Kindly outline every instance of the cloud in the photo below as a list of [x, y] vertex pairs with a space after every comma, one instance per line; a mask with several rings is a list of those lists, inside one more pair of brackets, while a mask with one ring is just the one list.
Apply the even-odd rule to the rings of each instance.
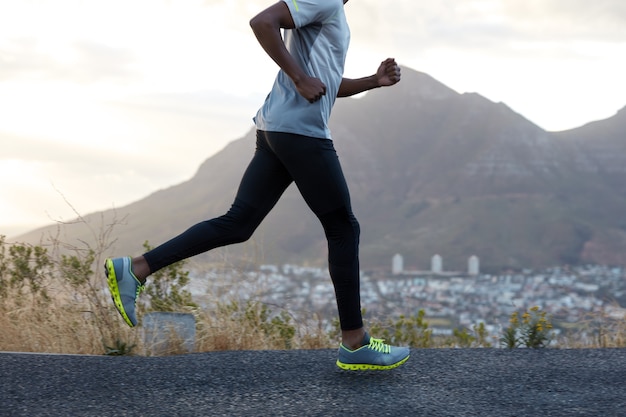
[[0, 161], [27, 161], [35, 165], [48, 167], [64, 175], [80, 173], [81, 176], [89, 175], [93, 176], [102, 175], [119, 170], [119, 166], [133, 166], [133, 155], [123, 153], [116, 157], [114, 161], [104, 158], [91, 147], [54, 140], [0, 133], [0, 142], [2, 142], [2, 154]]
[[68, 70], [69, 78], [81, 82], [92, 83], [102, 81], [131, 82], [136, 75], [131, 68], [134, 62], [133, 54], [129, 50], [116, 48], [106, 45], [93, 42], [81, 41], [74, 44], [77, 55], [76, 60], [72, 68], [64, 68]]
[[0, 81], [4, 81], [22, 76], [37, 74], [41, 74], [43, 71], [47, 71], [54, 61], [50, 56], [37, 52], [37, 41], [33, 38], [21, 38], [12, 40], [4, 48], [0, 49]]
[[133, 55], [129, 50], [112, 47], [104, 44], [82, 40], [72, 43], [64, 59], [45, 51], [38, 40], [34, 38], [11, 39], [0, 51], [0, 81], [8, 81], [12, 79], [18, 79], [68, 81], [83, 84], [97, 83], [103, 81], [110, 81], [120, 83], [130, 82], [137, 76], [132, 69], [134, 60]]
[[[249, 96], [239, 97], [218, 91], [201, 91], [191, 93], [151, 94], [129, 97], [122, 101], [100, 103], [82, 102], [80, 97], [73, 103], [49, 103], [47, 110], [41, 110], [53, 115], [52, 120], [38, 120], [36, 124], [42, 128], [29, 134], [20, 134], [0, 131], [0, 142], [2, 146], [0, 161], [29, 161], [33, 164], [47, 167], [52, 179], [78, 175], [93, 178], [114, 173], [139, 172], [155, 185], [188, 179], [202, 162], [229, 142], [242, 136], [252, 128], [252, 118], [263, 97], [259, 96]], [[44, 135], [47, 130], [57, 130], [56, 135]], [[76, 112], [79, 108], [87, 111], [82, 114]]]
[[555, 28], [565, 29], [569, 34], [582, 34], [586, 36], [611, 36], [606, 40], [615, 40], [615, 35], [623, 40], [626, 35], [625, 25], [626, 21], [626, 3], [620, 0], [596, 0], [592, 1], [582, 0], [528, 0], [524, 1], [511, 1], [501, 2], [504, 11], [511, 20], [524, 23], [535, 22], [541, 22], [547, 26], [551, 25]]
[[76, 217], [74, 209], [83, 214], [112, 207], [126, 205], [168, 184], [183, 181], [181, 170], [176, 164], [164, 164], [159, 155], [144, 156], [139, 153], [118, 152], [116, 148], [94, 150], [88, 146], [70, 145], [59, 142], [4, 134], [0, 136], [3, 148], [0, 164], [0, 187], [3, 191], [0, 197], [0, 212], [4, 213], [0, 227], [0, 234], [14, 235], [28, 229], [25, 225], [33, 226]]
[[626, 3], [621, 0], [600, 0], [591, 2], [584, 0], [443, 0], [435, 2], [416, 2], [412, 0], [396, 0], [392, 2], [381, 2], [373, 0], [361, 0], [349, 5], [352, 25], [358, 37], [354, 37], [355, 42], [392, 46], [399, 44], [405, 51], [444, 48], [455, 50], [472, 49], [504, 51], [519, 43], [543, 45], [552, 41], [568, 45], [578, 41], [620, 43], [626, 41]]

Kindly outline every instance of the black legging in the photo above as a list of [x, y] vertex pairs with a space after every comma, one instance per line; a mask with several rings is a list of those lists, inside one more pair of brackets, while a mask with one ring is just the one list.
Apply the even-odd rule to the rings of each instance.
[[351, 208], [348, 188], [332, 140], [284, 133], [257, 131], [256, 151], [243, 177], [233, 204], [225, 215], [196, 224], [178, 236], [150, 251], [144, 255], [152, 272], [179, 261], [215, 248], [248, 240], [264, 218], [274, 206], [287, 187], [294, 181], [307, 204], [319, 219], [324, 229], [328, 244], [329, 271], [334, 286], [342, 330], [353, 330], [362, 327], [358, 252], [360, 228]]

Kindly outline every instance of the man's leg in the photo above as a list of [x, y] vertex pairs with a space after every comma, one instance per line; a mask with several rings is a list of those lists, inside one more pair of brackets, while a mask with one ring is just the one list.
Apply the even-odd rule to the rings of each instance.
[[261, 222], [274, 206], [292, 180], [290, 175], [279, 160], [268, 147], [263, 136], [258, 133], [256, 151], [241, 180], [234, 202], [228, 212], [222, 216], [196, 224], [178, 236], [150, 251], [143, 255], [151, 273], [176, 262], [215, 248], [248, 240]]
[[295, 182], [306, 202], [322, 223], [328, 242], [328, 254], [329, 270], [335, 290], [341, 327], [347, 345], [355, 346], [363, 340], [364, 334], [361, 312], [358, 250], [360, 229], [357, 221], [352, 212], [348, 188], [338, 158], [331, 140], [288, 134], [269, 132], [268, 142], [274, 152], [281, 160]]
[[148, 275], [168, 265], [217, 247], [247, 240], [274, 205], [292, 180], [289, 173], [266, 145], [264, 137], [257, 136], [257, 150], [243, 177], [234, 202], [229, 211], [223, 216], [197, 224], [176, 237], [139, 257], [133, 258], [127, 257], [105, 259], [105, 273], [114, 304], [128, 325], [132, 327], [137, 325], [136, 308], [136, 301]]
[[396, 368], [407, 361], [410, 353], [408, 348], [386, 345], [383, 340], [370, 337], [365, 331], [361, 315], [358, 251], [360, 227], [352, 212], [348, 188], [336, 153], [332, 141], [293, 135], [270, 133], [267, 141], [290, 173], [307, 203], [320, 220], [324, 228], [328, 243], [329, 270], [335, 290], [342, 334], [342, 341], [338, 352], [337, 367], [348, 370], [384, 370]]

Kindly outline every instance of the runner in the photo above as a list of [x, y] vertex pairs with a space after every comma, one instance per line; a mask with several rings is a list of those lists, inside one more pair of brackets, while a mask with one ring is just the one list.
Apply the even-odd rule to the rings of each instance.
[[342, 336], [337, 366], [348, 370], [391, 369], [405, 363], [409, 356], [409, 348], [391, 346], [368, 335], [363, 326], [360, 297], [359, 260], [358, 256], [360, 227], [352, 211], [349, 192], [327, 125], [336, 97], [347, 97], [379, 87], [392, 86], [401, 80], [400, 68], [392, 57], [383, 61], [374, 75], [357, 79], [343, 78], [344, 64], [351, 36], [343, 7], [348, 0], [282, 0], [262, 11], [249, 22], [261, 46], [280, 68], [271, 91], [254, 118], [257, 131], [255, 153], [244, 174], [231, 208], [222, 216], [196, 224], [181, 234], [141, 256], [106, 259], [105, 266], [108, 283], [116, 306], [123, 318], [131, 327], [137, 324], [135, 309], [137, 297], [150, 274], [176, 262], [215, 248], [248, 240], [291, 183], [295, 183], [307, 204], [321, 222], [328, 242], [328, 267], [335, 291]]

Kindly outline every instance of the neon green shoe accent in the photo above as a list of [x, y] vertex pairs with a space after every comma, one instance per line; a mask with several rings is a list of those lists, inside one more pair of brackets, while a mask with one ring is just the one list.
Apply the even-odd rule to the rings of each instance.
[[391, 346], [387, 344], [385, 344], [383, 339], [370, 338], [369, 347], [371, 349], [378, 352], [388, 354], [391, 352]]
[[398, 367], [405, 363], [409, 358], [411, 356], [408, 356], [396, 363], [391, 365], [386, 365], [360, 364], [349, 364], [343, 363], [337, 360], [336, 365], [340, 368], [346, 370], [358, 371], [371, 370], [390, 370]]
[[297, 2], [296, 0], [292, 0], [293, 3], [296, 11], [298, 12], [299, 11], [299, 7]]
[[[130, 327], [134, 327], [135, 325], [129, 317], [123, 304], [116, 274], [114, 264], [112, 259], [106, 259], [105, 263], [105, 267], [107, 279], [108, 286], [114, 303], [118, 311], [124, 320]], [[144, 290], [145, 287], [142, 285], [138, 285], [136, 289], [135, 300], [139, 296], [140, 292]]]

